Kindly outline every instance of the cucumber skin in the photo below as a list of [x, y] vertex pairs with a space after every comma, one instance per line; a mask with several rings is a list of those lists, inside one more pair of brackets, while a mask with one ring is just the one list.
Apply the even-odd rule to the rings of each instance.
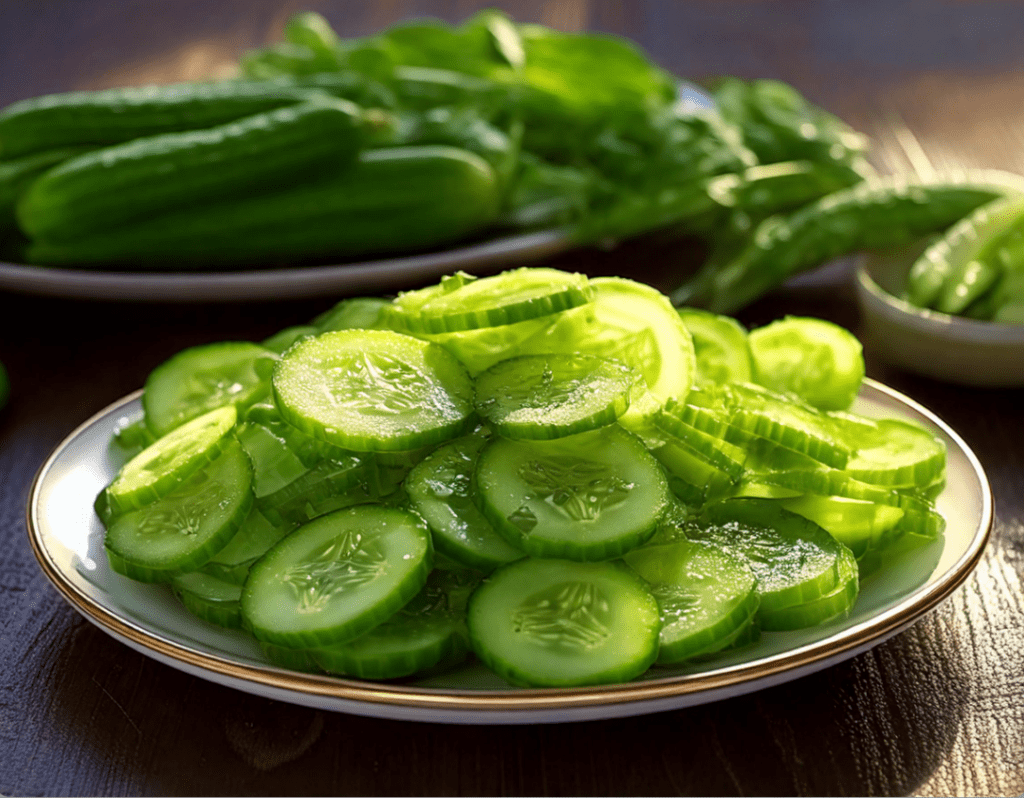
[[105, 146], [155, 134], [208, 127], [299, 102], [318, 92], [277, 81], [245, 80], [228, 80], [211, 82], [116, 88], [97, 91], [81, 91], [45, 95], [16, 102], [0, 110], [0, 158], [6, 160], [43, 150], [67, 146]]
[[313, 175], [316, 168], [325, 163], [341, 165], [354, 159], [362, 143], [362, 109], [340, 99], [317, 99], [261, 113], [209, 128], [149, 136], [91, 151], [60, 164], [37, 179], [19, 200], [16, 211], [19, 226], [29, 237], [49, 241], [70, 241], [190, 206], [247, 195], [255, 190], [274, 189]]
[[26, 251], [30, 262], [47, 265], [131, 265], [136, 268], [202, 269], [210, 267], [263, 266], [349, 257], [368, 254], [420, 250], [453, 242], [494, 222], [500, 205], [500, 191], [492, 168], [479, 157], [463, 150], [439, 144], [411, 147], [364, 150], [351, 165], [316, 181], [274, 192], [173, 213], [126, 228], [64, 244], [33, 243]]

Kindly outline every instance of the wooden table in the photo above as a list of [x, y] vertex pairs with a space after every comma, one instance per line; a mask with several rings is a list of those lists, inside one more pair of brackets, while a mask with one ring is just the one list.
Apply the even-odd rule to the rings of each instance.
[[[996, 519], [989, 547], [974, 574], [947, 602], [909, 630], [854, 659], [791, 683], [705, 706], [628, 719], [529, 727], [460, 727], [366, 719], [269, 701], [191, 677], [134, 652], [83, 620], [44, 579], [28, 544], [23, 513], [31, 479], [53, 446], [91, 414], [140, 385], [150, 369], [184, 346], [223, 339], [257, 339], [328, 308], [337, 297], [275, 303], [155, 305], [62, 300], [0, 293], [0, 358], [9, 368], [14, 393], [0, 422], [0, 794], [122, 795], [231, 794], [373, 794], [1020, 795], [1024, 784], [1024, 390], [970, 390], [899, 373], [869, 358], [869, 373], [926, 405], [953, 426], [981, 458], [995, 493]], [[677, 74], [699, 77], [719, 73], [782, 78], [876, 138], [878, 156], [897, 169], [955, 162], [1024, 170], [1021, 145], [1024, 100], [1024, 4], [996, 0], [828, 3], [808, 0], [703, 0], [685, 3], [520, 0], [498, 4], [518, 17], [566, 29], [601, 29], [633, 37]], [[276, 0], [141, 3], [124, 0], [11, 0], [0, 5], [0, 105], [42, 92], [215, 75], [247, 48], [277, 37], [288, 12], [308, 7], [323, 11], [343, 35], [364, 34], [400, 18], [429, 13], [457, 22], [480, 6], [476, 1], [287, 3]], [[744, 310], [740, 319], [752, 326], [792, 312], [819, 315], [858, 329], [846, 263], [809, 280], [794, 282]], [[677, 266], [664, 251], [638, 264], [628, 249], [603, 255], [584, 253], [567, 262], [574, 268], [626, 274], [659, 285]]]

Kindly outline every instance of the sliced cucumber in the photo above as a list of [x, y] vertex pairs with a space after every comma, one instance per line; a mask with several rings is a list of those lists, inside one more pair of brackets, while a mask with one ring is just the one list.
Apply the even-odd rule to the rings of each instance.
[[461, 433], [472, 419], [474, 387], [464, 367], [442, 347], [391, 331], [345, 330], [326, 333], [300, 342], [283, 355], [273, 372], [273, 390], [283, 419], [312, 436], [354, 451], [385, 451], [408, 450], [445, 441]]
[[435, 286], [400, 294], [384, 314], [385, 323], [417, 333], [437, 334], [501, 326], [543, 317], [585, 304], [592, 300], [593, 293], [585, 276], [547, 268], [521, 268], [478, 279], [462, 272], [443, 279]]
[[589, 563], [528, 558], [499, 568], [471, 595], [467, 618], [471, 642], [476, 655], [496, 673], [515, 686], [566, 687], [627, 681], [644, 672], [656, 660], [661, 622], [657, 601], [639, 577], [619, 562]]
[[203, 571], [197, 571], [177, 575], [171, 579], [171, 586], [175, 595], [190, 613], [203, 620], [218, 626], [235, 629], [241, 628], [242, 622], [240, 607], [241, 585], [231, 583]]
[[428, 523], [438, 552], [465, 566], [487, 572], [525, 556], [525, 552], [513, 546], [497, 532], [481, 512], [474, 501], [473, 479], [480, 450], [487, 441], [487, 435], [477, 434], [460, 438], [443, 445], [411, 470], [404, 485], [414, 508]]
[[476, 410], [502, 436], [514, 438], [549, 439], [584, 432], [615, 422], [629, 406], [630, 392], [635, 379], [631, 368], [617, 361], [592, 355], [570, 354], [523, 355], [502, 361], [479, 375], [476, 384]]
[[755, 575], [752, 570], [735, 556], [704, 542], [681, 540], [672, 543], [644, 546], [627, 553], [623, 559], [649, 583], [659, 605], [662, 619], [658, 664], [674, 664], [729, 645], [737, 632], [752, 621], [759, 604]]
[[483, 514], [513, 546], [535, 556], [581, 560], [601, 560], [617, 557], [649, 538], [669, 500], [669, 488], [663, 469], [637, 437], [615, 425], [589, 432], [549, 441], [494, 439], [481, 450], [475, 475]]
[[146, 380], [142, 401], [147, 425], [159, 437], [186, 422], [215, 408], [231, 404], [241, 413], [249, 405], [269, 394], [269, 383], [257, 365], [263, 362], [271, 363], [277, 357], [271, 350], [251, 342], [219, 342], [194, 347], [181, 351], [155, 368]]
[[756, 574], [760, 599], [759, 617], [763, 620], [777, 610], [817, 599], [831, 592], [840, 580], [839, 566], [840, 556], [847, 549], [817, 524], [795, 513], [785, 510], [773, 499], [740, 498], [714, 503], [704, 509], [698, 522], [687, 528], [687, 535], [694, 539], [709, 541], [740, 557]]
[[236, 421], [236, 410], [232, 405], [213, 410], [178, 427], [156, 441], [126, 463], [105, 490], [107, 507], [110, 517], [145, 506], [166, 496], [219, 455], [227, 443], [234, 438], [229, 435]]
[[364, 505], [331, 513], [301, 526], [278, 543], [252, 567], [242, 593], [241, 604], [245, 626], [261, 641], [296, 648], [316, 648], [352, 640], [386, 620], [422, 588], [431, 569], [433, 552], [429, 532], [420, 518], [402, 510], [372, 505]]
[[851, 549], [855, 555], [859, 556], [899, 523], [905, 514], [904, 510], [898, 507], [879, 503], [834, 496], [822, 496], [811, 494], [804, 494], [796, 497], [779, 499], [783, 507], [813, 521], [830, 533], [833, 537]]
[[106, 531], [104, 543], [111, 566], [116, 571], [139, 581], [168, 581], [173, 576], [202, 567], [232, 539], [252, 507], [253, 497], [251, 488], [252, 470], [248, 457], [237, 442], [232, 441], [215, 460], [161, 499], [137, 510], [118, 516]]
[[825, 410], [845, 410], [851, 405], [859, 390], [864, 377], [865, 367], [860, 341], [845, 328], [823, 319], [789, 316], [750, 331], [748, 340], [754, 363], [755, 381], [779, 393], [792, 393], [814, 407]]
[[251, 566], [274, 545], [294, 528], [294, 524], [273, 525], [259, 510], [257, 506], [253, 506], [235, 534], [221, 550], [215, 554], [203, 568], [205, 572], [226, 582], [238, 585], [244, 584]]
[[838, 563], [839, 569], [839, 578], [833, 590], [815, 599], [760, 615], [761, 629], [775, 631], [793, 630], [816, 626], [847, 617], [855, 604], [859, 591], [859, 576], [857, 562], [851, 550], [845, 549], [840, 555]]
[[865, 430], [863, 426], [851, 428], [849, 424], [840, 427], [855, 448], [855, 452], [843, 469], [861, 482], [902, 488], [927, 486], [943, 474], [946, 466], [946, 448], [943, 441], [922, 427], [911, 422], [894, 419], [881, 419], [874, 422], [871, 429]]

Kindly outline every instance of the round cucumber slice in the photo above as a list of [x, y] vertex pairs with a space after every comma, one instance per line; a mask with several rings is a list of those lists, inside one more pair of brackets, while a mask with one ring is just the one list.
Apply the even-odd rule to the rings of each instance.
[[593, 293], [585, 276], [549, 268], [524, 267], [481, 278], [461, 272], [443, 279], [436, 285], [416, 291], [401, 293], [384, 313], [385, 322], [415, 333], [437, 334], [501, 326], [538, 318], [589, 303], [592, 299]]
[[411, 470], [404, 484], [413, 507], [428, 523], [438, 552], [467, 567], [489, 572], [502, 565], [524, 557], [526, 552], [513, 546], [494, 529], [478, 508], [474, 500], [473, 480], [480, 450], [487, 441], [486, 435], [478, 434], [460, 438], [443, 445]]
[[501, 435], [512, 438], [550, 439], [592, 430], [616, 421], [628, 407], [635, 374], [630, 367], [620, 362], [592, 355], [574, 354], [546, 354], [515, 357], [496, 364], [478, 376], [476, 384], [476, 410]]
[[245, 625], [258, 640], [292, 648], [316, 648], [352, 640], [386, 620], [422, 588], [432, 567], [433, 552], [429, 532], [420, 518], [406, 511], [375, 505], [363, 505], [329, 513], [300, 527], [279, 542], [252, 567], [240, 600]]
[[905, 511], [896, 506], [842, 497], [804, 494], [799, 496], [779, 500], [783, 507], [813, 521], [825, 529], [836, 539], [851, 549], [858, 556], [876, 543], [903, 518]]
[[237, 420], [236, 409], [231, 405], [208, 412], [176, 428], [147, 447], [125, 464], [105, 490], [107, 509], [111, 517], [142, 507], [167, 495], [221, 453]]
[[720, 649], [731, 642], [736, 632], [749, 623], [757, 611], [759, 600], [754, 572], [735, 556], [704, 542], [679, 540], [667, 544], [645, 545], [626, 554], [624, 560], [651, 585], [651, 590], [658, 601], [662, 619], [658, 664], [673, 664]]
[[857, 480], [874, 484], [903, 488], [927, 486], [944, 475], [946, 464], [946, 449], [943, 441], [919, 425], [896, 419], [881, 419], [873, 422], [870, 428], [865, 429], [864, 425], [839, 425], [854, 448], [854, 453], [843, 469]]
[[817, 318], [789, 316], [751, 331], [747, 339], [754, 363], [755, 381], [777, 392], [794, 394], [812, 406], [825, 410], [844, 410], [851, 405], [859, 390], [865, 374], [865, 366], [860, 342], [853, 334], [839, 325]]
[[274, 394], [283, 419], [312, 436], [354, 451], [385, 451], [408, 450], [442, 442], [461, 433], [472, 419], [474, 387], [464, 367], [442, 347], [393, 331], [345, 330], [329, 332], [297, 343], [276, 364], [272, 381]]
[[104, 542], [111, 566], [115, 571], [139, 581], [168, 581], [172, 576], [202, 567], [233, 538], [252, 507], [253, 497], [251, 488], [252, 470], [248, 457], [237, 442], [232, 441], [215, 460], [161, 499], [134, 511], [118, 516], [107, 529]]
[[639, 577], [620, 563], [583, 563], [563, 560], [525, 559], [499, 568], [470, 597], [467, 620], [473, 650], [489, 668], [515, 686], [566, 687], [623, 682], [639, 676], [656, 660], [661, 622], [657, 601]]
[[713, 313], [702, 309], [683, 307], [676, 310], [692, 337], [696, 360], [697, 382], [723, 383], [730, 382], [751, 382], [753, 377], [753, 368], [747, 330], [734, 318]]
[[509, 542], [532, 556], [594, 561], [617, 557], [651, 536], [669, 500], [669, 486], [662, 468], [638, 438], [617, 425], [550, 441], [495, 439], [481, 450], [475, 477], [483, 513]]
[[796, 605], [761, 613], [759, 620], [762, 629], [768, 631], [784, 631], [811, 627], [847, 617], [855, 604], [859, 591], [859, 576], [857, 562], [852, 552], [846, 549], [841, 552], [838, 562], [839, 572], [838, 582], [834, 589], [818, 598]]
[[215, 408], [231, 404], [241, 413], [246, 407], [269, 394], [269, 383], [257, 365], [262, 361], [269, 363], [276, 359], [276, 354], [261, 345], [250, 342], [220, 342], [193, 347], [179, 352], [155, 368], [146, 379], [142, 401], [147, 425], [159, 437], [185, 422]]
[[690, 538], [710, 542], [741, 558], [757, 576], [760, 601], [759, 617], [763, 619], [776, 610], [814, 600], [832, 591], [840, 580], [839, 565], [840, 555], [847, 549], [817, 524], [795, 513], [789, 512], [772, 499], [741, 498], [724, 500], [706, 507], [697, 523], [685, 530]]

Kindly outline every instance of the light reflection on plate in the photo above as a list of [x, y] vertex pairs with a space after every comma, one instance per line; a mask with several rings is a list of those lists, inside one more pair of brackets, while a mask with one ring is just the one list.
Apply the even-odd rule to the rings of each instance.
[[142, 415], [138, 392], [101, 411], [62, 442], [41, 468], [32, 487], [27, 510], [30, 541], [43, 570], [62, 596], [90, 622], [141, 653], [204, 679], [258, 695], [319, 708], [376, 717], [434, 722], [503, 724], [574, 721], [637, 715], [710, 702], [785, 682], [840, 662], [872, 647], [915, 622], [944, 599], [966, 579], [981, 556], [993, 520], [993, 499], [982, 465], [958, 435], [934, 415], [906, 397], [874, 381], [866, 380], [853, 411], [875, 417], [897, 417], [919, 421], [944, 440], [948, 448], [947, 486], [936, 504], [949, 523], [943, 540], [912, 552], [864, 581], [853, 615], [844, 621], [795, 632], [765, 633], [759, 644], [718, 659], [677, 668], [654, 669], [634, 683], [589, 688], [524, 690], [511, 688], [481, 666], [473, 665], [420, 682], [377, 683], [290, 672], [269, 665], [252, 639], [242, 632], [225, 630], [194, 619], [178, 603], [166, 587], [136, 583], [109, 571], [102, 547], [102, 528], [91, 508], [96, 494], [113, 476], [118, 466], [109, 444], [111, 434], [123, 419]]

